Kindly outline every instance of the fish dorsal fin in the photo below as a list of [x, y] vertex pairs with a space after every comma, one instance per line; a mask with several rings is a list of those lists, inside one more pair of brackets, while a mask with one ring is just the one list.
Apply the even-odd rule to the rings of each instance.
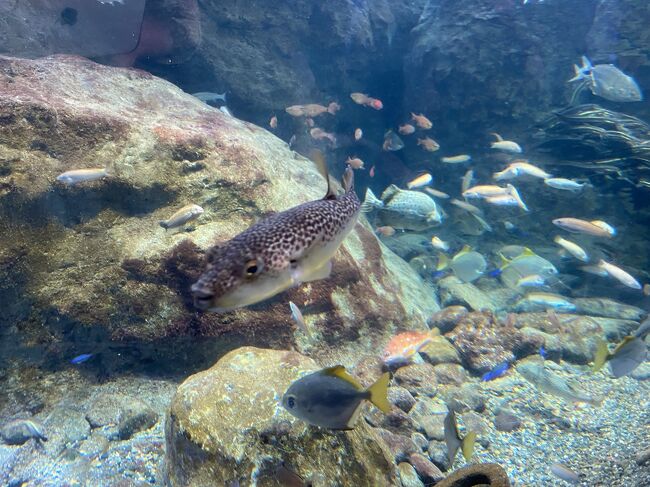
[[454, 260], [455, 259], [459, 257], [472, 251], [472, 247], [466, 244], [466, 245], [462, 246], [464, 247], [454, 256]]
[[327, 183], [327, 190], [326, 195], [322, 198], [325, 200], [331, 199], [335, 199], [336, 195], [331, 185], [329, 174], [325, 157], [321, 151], [316, 149], [310, 153], [311, 158], [316, 165], [319, 172], [325, 179]]
[[500, 269], [502, 270], [508, 266], [510, 264], [511, 260], [507, 259], [500, 251], [498, 254], [498, 255], [501, 261], [501, 264]]
[[531, 248], [525, 247], [523, 251], [518, 257], [528, 257], [537, 255], [530, 249]]
[[630, 342], [636, 339], [632, 336], [627, 336], [623, 338], [623, 339], [615, 348], [611, 354], [611, 356], [615, 356], [622, 348]]
[[336, 377], [345, 381], [352, 385], [356, 389], [360, 391], [365, 389], [353, 376], [348, 373], [343, 365], [337, 365], [335, 366], [323, 369], [322, 372], [325, 375]]
[[499, 142], [503, 141], [503, 138], [497, 133], [493, 133], [491, 134], [495, 137], [497, 142]]
[[390, 184], [384, 191], [381, 196], [382, 201], [386, 204], [397, 194], [401, 191], [399, 187], [393, 184]]

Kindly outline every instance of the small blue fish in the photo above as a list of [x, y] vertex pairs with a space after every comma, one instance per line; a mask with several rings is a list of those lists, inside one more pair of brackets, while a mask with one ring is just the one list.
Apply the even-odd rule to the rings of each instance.
[[501, 275], [502, 271], [501, 269], [497, 268], [489, 272], [488, 273], [487, 275], [492, 278], [497, 278]]
[[440, 270], [438, 271], [434, 271], [431, 276], [433, 280], [434, 279], [439, 279], [446, 275], [446, 273], [444, 270]]
[[95, 355], [91, 353], [89, 354], [82, 354], [77, 356], [70, 360], [70, 363], [76, 365], [82, 364], [90, 359]]
[[482, 381], [489, 381], [493, 380], [502, 376], [506, 373], [510, 366], [509, 362], [506, 361], [500, 364], [495, 367], [490, 371], [484, 374], [481, 378]]
[[540, 346], [539, 351], [540, 356], [544, 359], [547, 359], [547, 352], [544, 347], [545, 346]]

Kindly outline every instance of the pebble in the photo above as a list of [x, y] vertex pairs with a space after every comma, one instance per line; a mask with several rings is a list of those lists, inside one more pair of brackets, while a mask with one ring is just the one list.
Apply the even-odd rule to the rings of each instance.
[[138, 400], [133, 400], [121, 413], [118, 424], [118, 436], [120, 440], [125, 440], [130, 438], [136, 433], [153, 427], [158, 422], [158, 414], [146, 404]]
[[442, 336], [436, 336], [438, 337], [433, 337], [432, 342], [421, 349], [419, 353], [421, 354], [425, 361], [433, 365], [436, 365], [446, 363], [453, 363], [460, 364], [461, 360], [457, 350], [451, 343], [449, 340]]
[[465, 382], [467, 377], [467, 374], [464, 368], [460, 364], [445, 363], [434, 366], [434, 371], [436, 380], [439, 384], [454, 385], [459, 386]]
[[642, 465], [649, 462], [650, 460], [650, 447], [649, 447], [644, 450], [638, 453], [636, 457], [636, 462], [638, 465]]
[[421, 429], [429, 440], [436, 440], [440, 441], [444, 440], [444, 420], [445, 416], [441, 415], [430, 415], [420, 419], [419, 424]]
[[406, 461], [411, 454], [418, 452], [418, 446], [410, 439], [412, 438], [402, 435], [393, 433], [383, 428], [377, 428], [376, 431], [384, 441], [388, 447], [396, 462]]
[[406, 462], [402, 462], [398, 464], [398, 470], [401, 483], [402, 487], [424, 487], [424, 485], [420, 479], [414, 467], [410, 464]]
[[448, 406], [456, 412], [459, 413], [465, 412], [471, 410], [481, 413], [485, 410], [485, 398], [481, 392], [480, 388], [475, 384], [468, 383], [463, 385], [458, 388], [451, 389], [445, 393], [445, 399]]
[[501, 410], [494, 418], [494, 424], [495, 428], [499, 431], [506, 432], [511, 432], [519, 429], [522, 423], [520, 419], [512, 412], [507, 410]]
[[461, 318], [465, 316], [468, 312], [467, 308], [459, 305], [446, 307], [432, 315], [429, 321], [430, 327], [438, 327], [441, 333], [447, 333], [453, 329]]
[[16, 419], [5, 424], [0, 430], [0, 436], [5, 443], [11, 445], [21, 445], [33, 438], [34, 439], [45, 441], [48, 439], [45, 434], [43, 425], [38, 421], [31, 419]]
[[397, 407], [403, 411], [407, 413], [410, 411], [415, 404], [416, 400], [407, 389], [398, 386], [388, 387], [388, 396], [389, 402]]
[[396, 371], [394, 378], [397, 384], [407, 389], [414, 396], [418, 395], [434, 397], [437, 393], [438, 389], [434, 371], [434, 366], [427, 363], [421, 364], [412, 364], [401, 368]]
[[432, 463], [443, 471], [447, 471], [451, 466], [449, 462], [446, 444], [443, 442], [435, 440], [429, 441], [428, 451], [428, 455]]
[[444, 474], [428, 459], [423, 455], [419, 453], [415, 453], [409, 456], [409, 463], [414, 467], [419, 476], [427, 486], [438, 482], [444, 478]]
[[415, 432], [411, 434], [411, 440], [419, 447], [421, 451], [425, 451], [427, 450], [429, 441], [427, 439], [423, 434], [416, 432]]

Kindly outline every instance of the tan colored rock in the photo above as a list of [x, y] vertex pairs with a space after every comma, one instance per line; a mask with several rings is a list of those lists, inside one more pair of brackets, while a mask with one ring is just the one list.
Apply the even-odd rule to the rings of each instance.
[[320, 368], [313, 360], [294, 351], [279, 351], [245, 347], [228, 353], [210, 369], [191, 376], [180, 385], [170, 407], [166, 425], [166, 475], [170, 486], [187, 486], [228, 485], [237, 480], [242, 487], [252, 485], [255, 478], [258, 485], [280, 485], [275, 477], [277, 469], [283, 462], [304, 479], [320, 476], [335, 484], [362, 486], [396, 486], [395, 466], [387, 447], [372, 428], [361, 419], [354, 430], [333, 432], [310, 426], [286, 412], [278, 402], [290, 384], [302, 374]]
[[434, 365], [445, 363], [453, 363], [460, 364], [461, 360], [457, 350], [445, 336], [435, 336], [430, 343], [420, 350], [420, 354], [423, 356], [424, 360]]

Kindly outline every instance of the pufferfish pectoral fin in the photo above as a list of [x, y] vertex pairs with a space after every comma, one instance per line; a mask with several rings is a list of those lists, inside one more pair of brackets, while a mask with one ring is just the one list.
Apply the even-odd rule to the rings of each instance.
[[332, 261], [328, 261], [320, 267], [314, 269], [310, 269], [301, 267], [296, 268], [292, 273], [292, 277], [296, 286], [302, 283], [315, 281], [325, 279], [329, 277], [331, 273], [332, 265]]

